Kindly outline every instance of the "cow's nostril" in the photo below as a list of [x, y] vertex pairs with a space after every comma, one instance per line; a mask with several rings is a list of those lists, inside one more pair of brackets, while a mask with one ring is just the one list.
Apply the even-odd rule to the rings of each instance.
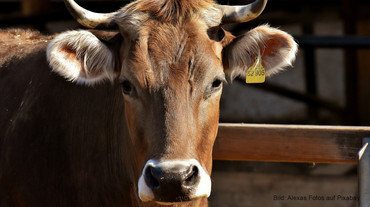
[[198, 178], [199, 171], [198, 167], [194, 165], [191, 169], [191, 170], [186, 177], [185, 182], [185, 186], [191, 186], [195, 184], [197, 182]]
[[159, 188], [160, 185], [159, 182], [154, 174], [153, 169], [151, 166], [148, 166], [145, 171], [144, 179], [148, 186], [149, 187], [153, 189], [154, 188]]

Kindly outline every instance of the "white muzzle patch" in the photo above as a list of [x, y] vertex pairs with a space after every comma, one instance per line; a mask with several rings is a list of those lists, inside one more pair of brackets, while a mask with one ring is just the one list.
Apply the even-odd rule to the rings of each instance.
[[[166, 200], [162, 200], [161, 198], [156, 198], [153, 191], [153, 187], [150, 187], [145, 179], [145, 174], [148, 168], [153, 168], [160, 169], [164, 171], [168, 171], [173, 172], [173, 169], [190, 167], [194, 169], [195, 167], [197, 170], [197, 178], [198, 182], [193, 185], [187, 196], [189, 200], [194, 200], [203, 197], [209, 197], [211, 192], [211, 180], [208, 174], [196, 159], [190, 159], [188, 160], [173, 160], [165, 161], [149, 160], [146, 164], [143, 169], [142, 174], [138, 182], [138, 192], [140, 199], [144, 202], [152, 201], [156, 201], [162, 203], [166, 203]], [[163, 176], [157, 179], [160, 180], [165, 179]], [[172, 202], [171, 200], [167, 202]]]

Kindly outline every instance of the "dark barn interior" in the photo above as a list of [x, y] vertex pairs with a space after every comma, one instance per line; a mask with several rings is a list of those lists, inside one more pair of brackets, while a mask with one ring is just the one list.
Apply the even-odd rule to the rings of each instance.
[[[299, 46], [298, 56], [293, 66], [283, 73], [272, 77], [262, 84], [245, 84], [243, 80], [236, 80], [225, 87], [221, 101], [220, 123], [230, 122], [235, 123], [301, 124], [306, 125], [333, 125], [370, 126], [370, 60], [370, 2], [365, 0], [270, 0], [263, 14], [252, 22], [227, 26], [234, 34], [239, 34], [259, 25], [268, 24], [286, 31], [294, 36]], [[279, 206], [292, 207], [310, 206], [347, 207], [358, 205], [356, 200], [329, 200], [290, 201], [278, 199], [282, 195], [294, 195], [331, 196], [335, 195], [358, 196], [356, 164], [326, 164], [304, 163], [221, 161], [215, 160], [213, 170], [213, 190], [210, 200], [210, 206], [219, 207]], [[47, 34], [82, 28], [70, 15], [61, 0], [0, 0], [0, 28], [32, 28]], [[77, 3], [89, 10], [99, 12], [110, 12], [116, 10], [130, 1], [123, 0], [81, 0]], [[220, 0], [219, 3], [235, 5], [248, 3], [252, 0]]]

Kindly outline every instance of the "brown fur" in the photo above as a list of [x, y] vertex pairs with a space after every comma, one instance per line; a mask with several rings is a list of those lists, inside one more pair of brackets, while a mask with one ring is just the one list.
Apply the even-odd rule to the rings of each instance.
[[[95, 39], [97, 35], [80, 31], [69, 32], [67, 36], [59, 35], [62, 40], [58, 43], [65, 53], [69, 53], [67, 60], [82, 61], [74, 55], [90, 45], [92, 37], [100, 45], [109, 44], [121, 47], [97, 48], [91, 58], [91, 52], [86, 52], [87, 57], [92, 63], [101, 62], [98, 69], [107, 65], [96, 57], [103, 57], [101, 51], [106, 55], [119, 53], [120, 58], [113, 58], [121, 67], [120, 78], [131, 82], [134, 89], [133, 94], [122, 97], [122, 91], [117, 80], [111, 84], [105, 84], [88, 87], [69, 83], [51, 71], [46, 59], [46, 46], [52, 37], [42, 36], [37, 32], [17, 30], [0, 31], [0, 206], [86, 206], [155, 207], [162, 206], [154, 202], [141, 202], [138, 196], [138, 180], [147, 159], [165, 160], [184, 159], [196, 159], [210, 175], [212, 166], [212, 150], [218, 127], [219, 105], [222, 87], [212, 87], [214, 80], [224, 79], [226, 69], [232, 70], [224, 56], [237, 54], [241, 62], [248, 59], [242, 55], [260, 51], [250, 51], [250, 47], [244, 45], [250, 41], [248, 34], [238, 39], [218, 27], [210, 34], [208, 23], [218, 18], [204, 20], [205, 10], [216, 5], [210, 0], [140, 0], [121, 10], [129, 12], [117, 19], [123, 39], [110, 41], [106, 38]], [[253, 31], [255, 37], [268, 32], [272, 33], [267, 38], [279, 36], [291, 43], [288, 35], [266, 27], [260, 27], [259, 31]], [[209, 205], [205, 197], [190, 202], [168, 205], [174, 207], [205, 207]], [[77, 71], [76, 79], [83, 75], [82, 71], [91, 69], [66, 64], [63, 56], [58, 63], [66, 72], [70, 66]], [[73, 50], [64, 46], [74, 41], [79, 46]], [[120, 73], [110, 66], [102, 72], [110, 73]], [[278, 52], [279, 47], [267, 51], [269, 55]], [[275, 41], [267, 42], [276, 47], [281, 46]], [[252, 38], [258, 44], [265, 44], [257, 38]], [[244, 48], [243, 54], [233, 48]], [[75, 36], [85, 41], [76, 42]], [[113, 36], [102, 34], [106, 37]]]
[[208, 172], [211, 172], [212, 161], [211, 157], [213, 142], [217, 132], [217, 128], [219, 104], [219, 95], [205, 102], [212, 102], [205, 107], [203, 103], [203, 91], [212, 83], [214, 76], [218, 73], [222, 74], [221, 50], [216, 48], [222, 48], [222, 44], [209, 39], [206, 33], [201, 31], [197, 22], [189, 21], [179, 24], [168, 24], [155, 20], [150, 20], [143, 25], [139, 33], [144, 35], [138, 37], [139, 41], [134, 44], [127, 61], [128, 65], [122, 72], [131, 82], [139, 84], [137, 89], [140, 95], [134, 103], [126, 100], [126, 108], [132, 139], [139, 141], [136, 146], [151, 146], [141, 155], [142, 165], [149, 159], [180, 159], [195, 158], [204, 164]]
[[[113, 86], [107, 85], [91, 88], [68, 84], [61, 78], [51, 72], [45, 60], [45, 48], [49, 38], [33, 39], [31, 34], [21, 41], [13, 38], [12, 33], [2, 33], [10, 42], [15, 41], [14, 49], [22, 48], [26, 53], [18, 54], [14, 51], [0, 68], [0, 93], [5, 94], [0, 101], [2, 107], [0, 125], [2, 130], [0, 136], [0, 198], [4, 205], [53, 206], [139, 206], [154, 207], [159, 205], [152, 203], [141, 203], [137, 196], [137, 180], [144, 163], [149, 157], [178, 158], [188, 158], [193, 157], [199, 160], [207, 159], [203, 163], [210, 173], [213, 138], [217, 130], [218, 106], [218, 98], [214, 99], [210, 119], [202, 119], [204, 107], [200, 105], [202, 94], [195, 91], [203, 90], [204, 85], [209, 83], [203, 82], [208, 73], [209, 61], [221, 64], [213, 49], [201, 43], [211, 43], [206, 34], [200, 34], [196, 24], [191, 23], [181, 28], [153, 21], [147, 23], [154, 26], [146, 31], [152, 34], [148, 40], [139, 43], [132, 52], [131, 61], [134, 66], [131, 71], [142, 83], [145, 90], [152, 91], [147, 108], [148, 117], [143, 118], [136, 113], [135, 105], [126, 101], [126, 115], [123, 109], [122, 97], [118, 83]], [[190, 203], [175, 205], [184, 207], [207, 206], [207, 198]], [[195, 82], [193, 86], [202, 85], [200, 89], [194, 88], [192, 95], [188, 94], [190, 90], [189, 79]], [[157, 76], [148, 78], [149, 65], [155, 74], [162, 74], [162, 80]], [[193, 112], [183, 110], [183, 103], [190, 103], [188, 110], [194, 108]], [[196, 129], [198, 124], [203, 125], [212, 122], [197, 133]], [[127, 136], [126, 125], [132, 130], [131, 136]], [[169, 63], [166, 67], [161, 67], [161, 59]], [[199, 146], [194, 148], [190, 145], [190, 139]], [[195, 60], [190, 71], [189, 59]], [[210, 56], [206, 58], [201, 57], [206, 51]], [[20, 31], [15, 35], [29, 34]], [[144, 126], [138, 123], [147, 120]], [[188, 125], [182, 128], [179, 122]], [[144, 61], [138, 57], [148, 57]], [[149, 150], [142, 146], [151, 146]], [[161, 154], [154, 150], [162, 150]], [[155, 138], [148, 142], [148, 138]], [[128, 123], [123, 119], [127, 117]], [[172, 44], [175, 40], [178, 44]]]
[[113, 87], [109, 84], [94, 88], [83, 87], [68, 83], [56, 74], [52, 73], [46, 61], [45, 52], [46, 44], [40, 43], [33, 48], [32, 53], [0, 66], [0, 165], [0, 200], [1, 206], [45, 206], [135, 206], [130, 198], [131, 194], [130, 183], [128, 179], [130, 171], [123, 166], [134, 166], [135, 160], [125, 155], [133, 153], [124, 146], [129, 146], [129, 140], [121, 139], [126, 136], [125, 127], [122, 96], [118, 84]]
[[41, 35], [38, 31], [18, 29], [8, 29], [6, 30], [0, 30], [0, 65], [2, 65], [9, 61], [13, 58], [21, 59], [29, 54], [36, 49], [34, 48], [46, 45], [52, 38], [52, 36], [47, 36]]
[[143, 1], [139, 1], [137, 9], [139, 11], [143, 11], [151, 13], [153, 17], [162, 22], [174, 22], [190, 17], [195, 13], [203, 9], [209, 8], [209, 7], [214, 5], [214, 0], [206, 0], [202, 1], [196, 0], [145, 0]]

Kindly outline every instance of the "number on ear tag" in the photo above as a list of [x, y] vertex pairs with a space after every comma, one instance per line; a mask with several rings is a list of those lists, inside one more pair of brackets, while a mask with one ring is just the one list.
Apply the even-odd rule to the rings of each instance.
[[265, 70], [263, 66], [262, 67], [262, 62], [261, 57], [256, 57], [255, 60], [254, 64], [247, 70], [246, 77], [246, 83], [264, 83], [265, 81]]

